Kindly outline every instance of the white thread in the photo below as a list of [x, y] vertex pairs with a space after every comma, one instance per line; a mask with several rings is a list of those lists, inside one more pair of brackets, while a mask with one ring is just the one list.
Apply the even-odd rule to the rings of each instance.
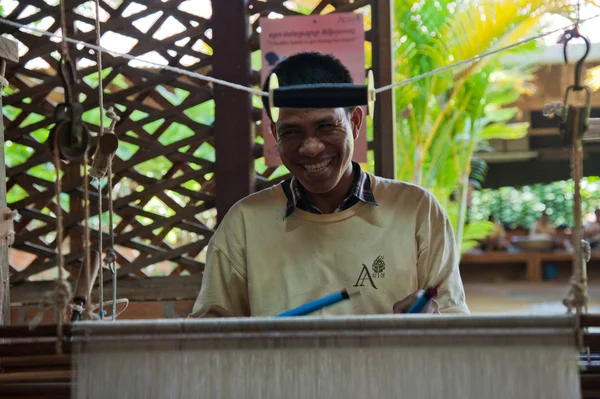
[[[110, 50], [81, 41], [67, 38], [64, 40], [98, 51], [102, 51], [117, 56], [134, 61], [143, 62], [169, 71], [176, 72], [195, 78], [227, 86], [253, 94], [261, 96], [269, 96], [266, 92], [241, 85], [203, 75], [183, 69], [140, 59], [136, 57]], [[451, 69], [518, 46], [564, 30], [577, 24], [578, 23], [572, 23], [561, 28], [538, 35], [531, 38], [522, 40], [511, 45], [476, 56], [426, 73], [375, 89], [375, 93], [377, 94], [408, 83]], [[8, 25], [22, 29], [26, 29], [50, 37], [61, 38], [61, 36], [1, 18], [0, 23], [4, 23]], [[579, 21], [584, 22], [597, 18], [600, 14], [596, 15]]]
[[[93, 310], [97, 310], [98, 309], [102, 310], [105, 306], [112, 305], [112, 308], [115, 313], [112, 314], [112, 319], [115, 320], [117, 316], [118, 316], [124, 312], [128, 306], [129, 302], [130, 301], [126, 298], [120, 298], [122, 299], [111, 300], [103, 302], [102, 307], [99, 306], [99, 304], [94, 306]], [[119, 312], [116, 312], [116, 304], [120, 304], [119, 303], [124, 305], [120, 310]]]
[[[375, 93], [378, 94], [384, 91], [433, 75], [475, 61], [479, 60], [483, 58], [527, 43], [544, 37], [564, 30], [569, 27], [577, 25], [580, 22], [577, 22], [555, 30], [551, 31], [526, 39], [519, 41], [515, 43], [468, 59], [443, 67], [403, 80], [399, 82], [384, 86], [375, 90]], [[600, 14], [580, 21], [582, 22], [587, 21], [599, 17]]]

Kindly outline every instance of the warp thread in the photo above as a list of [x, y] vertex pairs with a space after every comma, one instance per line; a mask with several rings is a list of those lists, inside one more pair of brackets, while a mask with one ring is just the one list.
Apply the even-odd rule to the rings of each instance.
[[[101, 399], [112, 397], [135, 399], [161, 399], [167, 397], [194, 398], [226, 398], [247, 397], [299, 399], [317, 398], [328, 399], [357, 398], [383, 399], [396, 397], [486, 399], [520, 398], [537, 399], [575, 399], [581, 397], [576, 359], [572, 346], [545, 343], [543, 337], [538, 344], [519, 342], [518, 337], [503, 337], [494, 343], [462, 345], [445, 336], [446, 342], [427, 348], [427, 338], [412, 346], [383, 338], [383, 344], [376, 343], [376, 338], [352, 341], [340, 340], [344, 345], [336, 345], [338, 338], [332, 336], [304, 345], [300, 342], [254, 343], [252, 347], [241, 340], [230, 344], [234, 348], [219, 347], [220, 342], [184, 342], [177, 340], [171, 342], [145, 341], [74, 343], [78, 353], [75, 368], [77, 383], [73, 388], [73, 398]], [[156, 375], [174, 376], [156, 381]]]

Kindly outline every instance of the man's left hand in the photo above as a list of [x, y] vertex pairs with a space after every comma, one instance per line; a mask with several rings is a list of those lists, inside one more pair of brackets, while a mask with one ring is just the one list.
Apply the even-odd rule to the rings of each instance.
[[[393, 313], [397, 314], [400, 313], [406, 313], [410, 308], [423, 293], [423, 290], [418, 290], [401, 300], [397, 302], [393, 305]], [[421, 313], [428, 313], [430, 314], [439, 313], [437, 303], [433, 298]]]

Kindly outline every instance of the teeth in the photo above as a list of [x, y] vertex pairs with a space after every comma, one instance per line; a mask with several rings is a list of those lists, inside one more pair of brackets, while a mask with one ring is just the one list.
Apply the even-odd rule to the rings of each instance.
[[330, 158], [328, 160], [321, 162], [313, 164], [305, 164], [304, 166], [307, 171], [312, 172], [319, 172], [327, 168], [330, 162]]

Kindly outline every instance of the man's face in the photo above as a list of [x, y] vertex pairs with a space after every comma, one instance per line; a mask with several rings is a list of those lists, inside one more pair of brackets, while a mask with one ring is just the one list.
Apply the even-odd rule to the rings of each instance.
[[354, 142], [358, 136], [363, 117], [363, 112], [360, 106], [352, 109], [349, 114], [344, 108], [330, 109], [303, 109], [281, 108], [278, 123], [270, 125], [277, 141], [278, 150], [283, 163], [309, 192], [319, 194], [327, 193], [337, 186], [341, 179], [347, 171], [353, 156]]

